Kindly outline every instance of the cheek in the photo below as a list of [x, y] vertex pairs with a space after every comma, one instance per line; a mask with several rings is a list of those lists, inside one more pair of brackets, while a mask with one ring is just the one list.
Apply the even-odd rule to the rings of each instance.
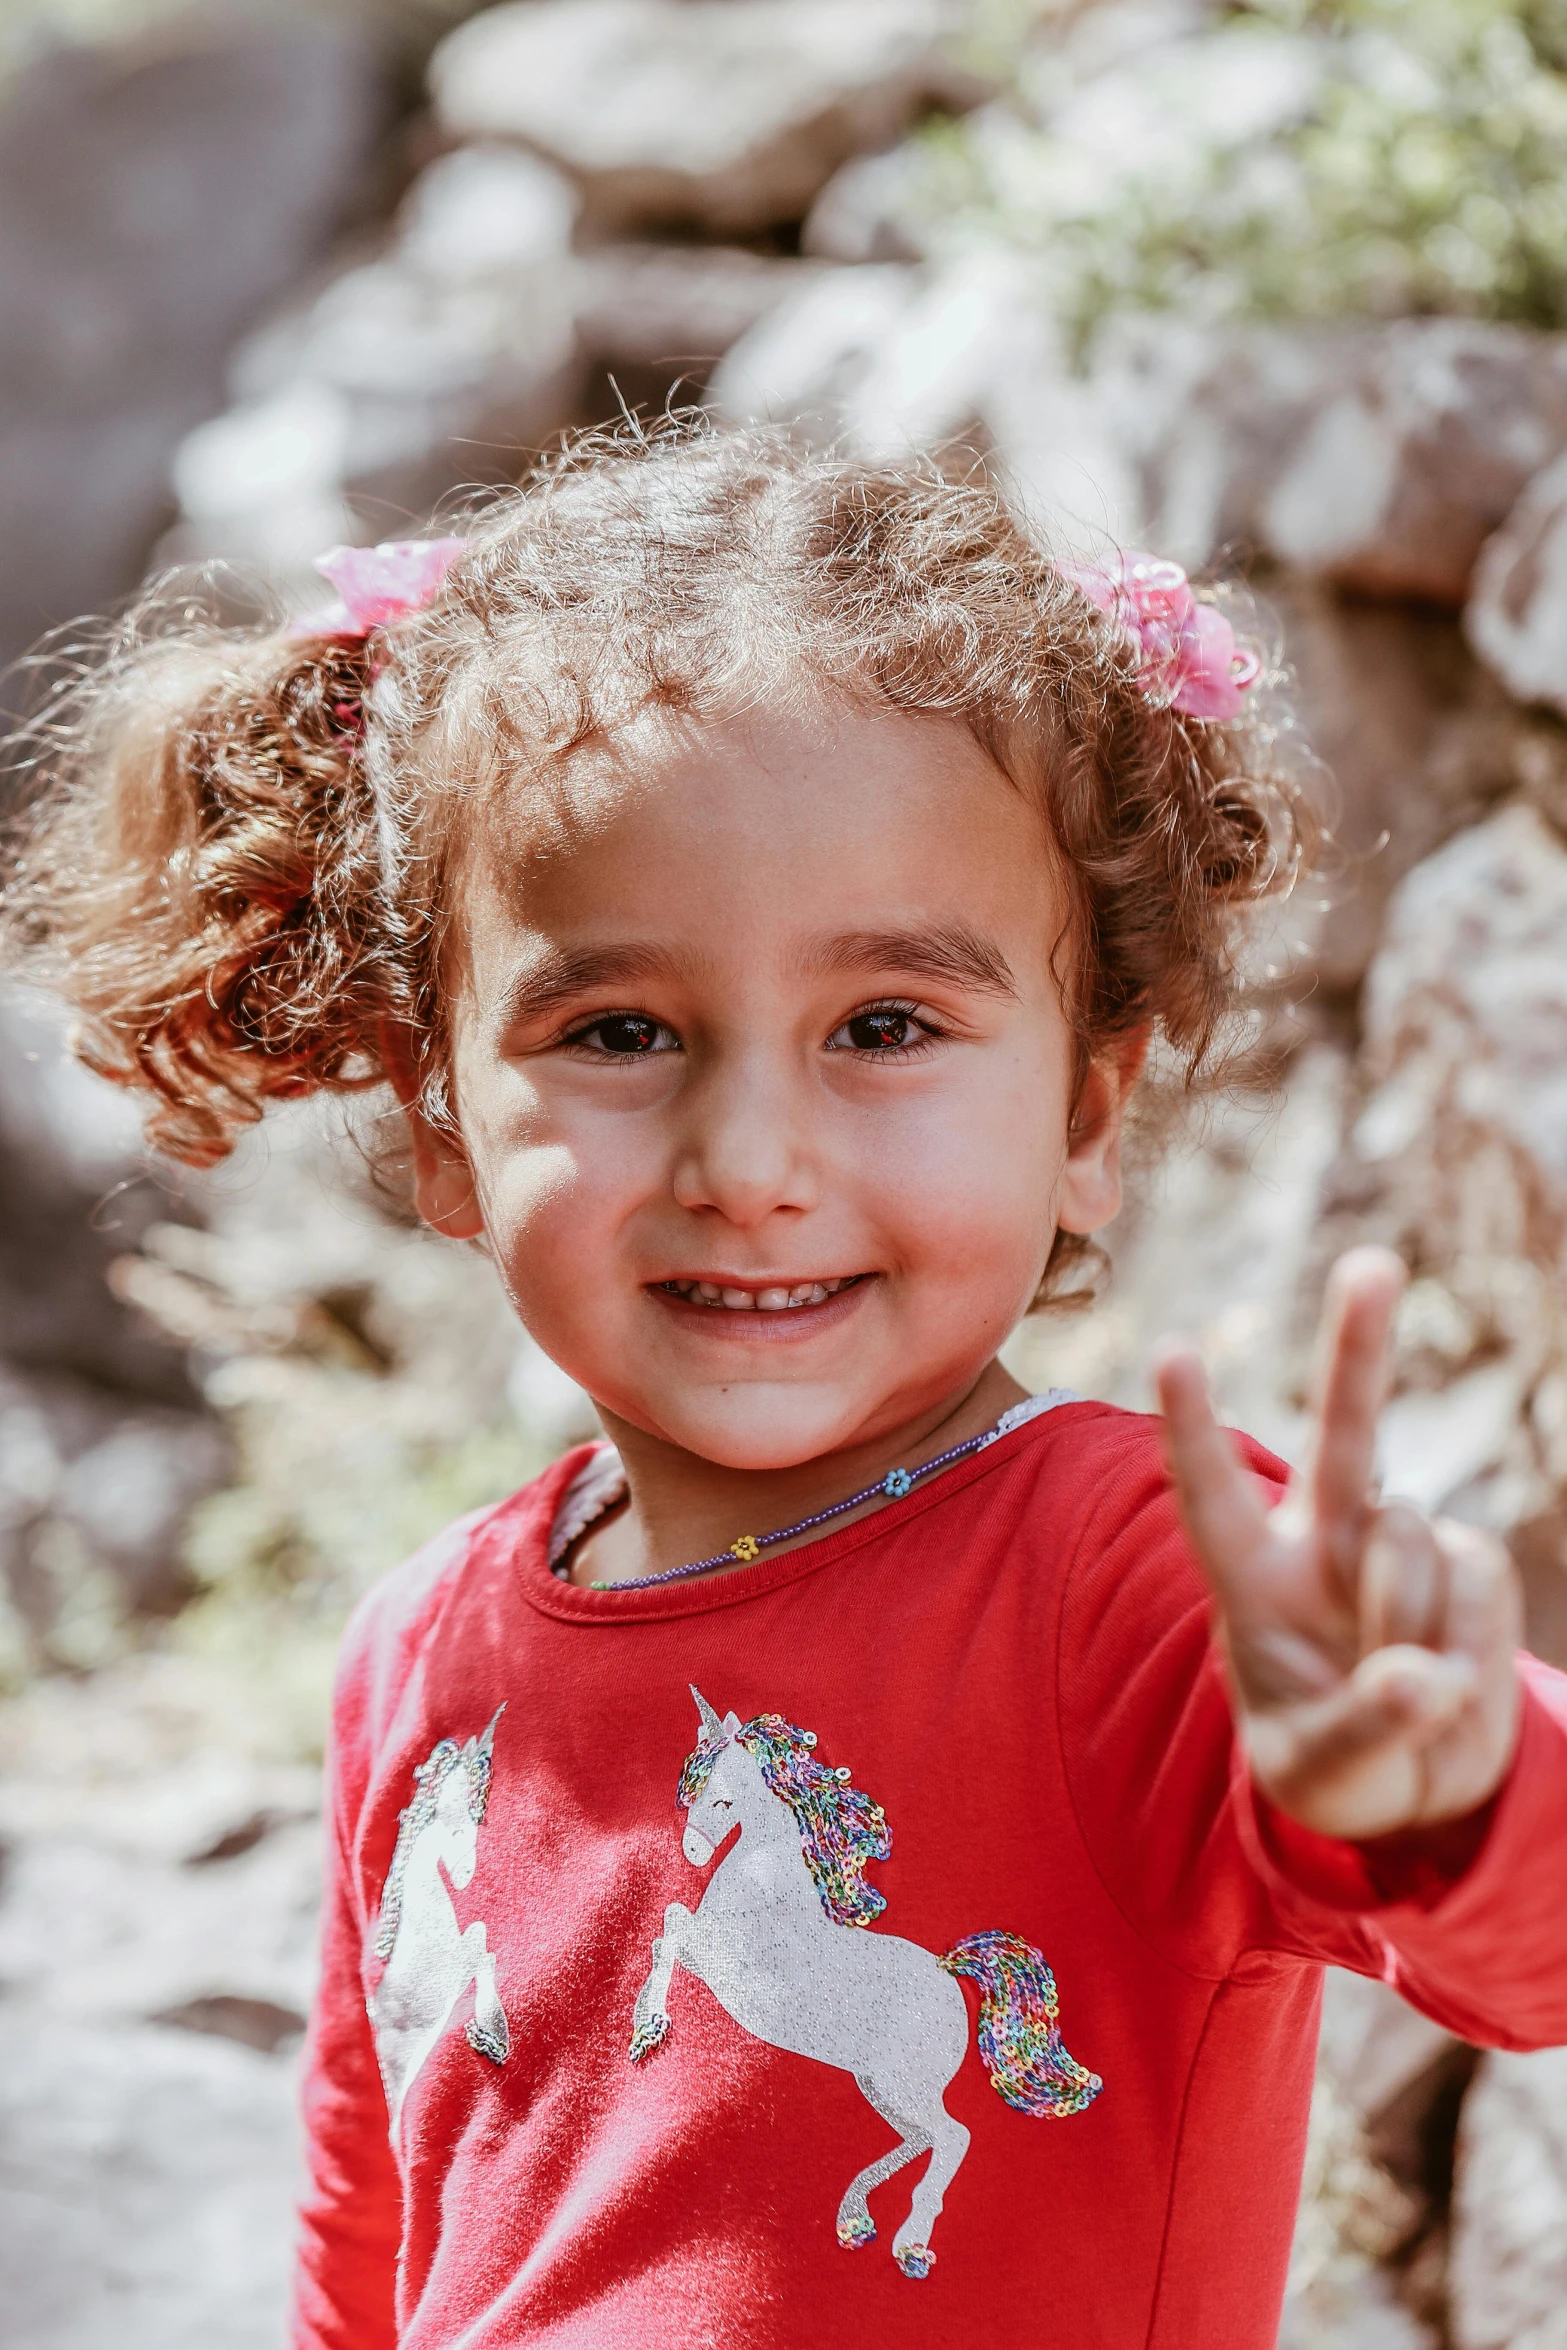
[[1064, 1073], [1039, 1052], [1021, 1051], [987, 1060], [972, 1082], [909, 1104], [904, 1114], [884, 1122], [875, 1139], [874, 1185], [885, 1210], [964, 1266], [1005, 1246], [1010, 1233], [1026, 1254], [1050, 1217], [1066, 1155], [1068, 1112]]
[[488, 1238], [502, 1260], [542, 1251], [544, 1262], [612, 1227], [659, 1180], [660, 1163], [654, 1137], [643, 1120], [610, 1116], [568, 1096], [561, 1100], [529, 1070], [502, 1065], [480, 1073], [476, 1084], [458, 1096], [465, 1140], [477, 1182]]

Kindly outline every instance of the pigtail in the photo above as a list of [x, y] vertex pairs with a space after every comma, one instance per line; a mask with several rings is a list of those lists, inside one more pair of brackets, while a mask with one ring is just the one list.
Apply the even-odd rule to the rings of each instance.
[[90, 1068], [150, 1097], [149, 1140], [194, 1166], [219, 1161], [271, 1098], [373, 1083], [380, 1073], [374, 1044], [382, 989], [379, 867], [374, 810], [360, 753], [368, 678], [362, 641], [164, 624], [158, 607], [145, 607], [100, 659], [55, 691], [26, 740], [39, 789], [0, 898], [0, 968], [61, 996], [78, 1017], [73, 1047]]

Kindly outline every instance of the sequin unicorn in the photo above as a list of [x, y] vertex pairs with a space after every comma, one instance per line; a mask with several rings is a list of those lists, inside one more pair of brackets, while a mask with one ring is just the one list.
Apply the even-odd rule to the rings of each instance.
[[863, 1872], [891, 1852], [890, 1832], [882, 1808], [814, 1755], [815, 1737], [776, 1714], [722, 1719], [694, 1688], [702, 1733], [682, 1772], [676, 1799], [688, 1815], [681, 1844], [687, 1861], [703, 1869], [738, 1828], [696, 1911], [671, 1903], [632, 2017], [631, 2061], [645, 2061], [672, 2031], [667, 2001], [676, 1965], [703, 1981], [741, 2028], [771, 2045], [850, 2072], [866, 2099], [897, 2133], [898, 2144], [851, 2179], [837, 2211], [837, 2241], [851, 2251], [875, 2240], [867, 2196], [906, 2165], [930, 2155], [891, 2253], [905, 2277], [925, 2278], [933, 2265], [931, 2229], [969, 2146], [969, 2131], [944, 2108], [944, 2093], [967, 2052], [969, 2013], [956, 1976], [975, 1977], [981, 1994], [978, 2043], [994, 2087], [1007, 2103], [1026, 2116], [1061, 2118], [1083, 2112], [1104, 2084], [1067, 2054], [1058, 2031], [1056, 1984], [1040, 1953], [1016, 1936], [995, 1931], [970, 1935], [940, 1957], [910, 1940], [870, 1929], [887, 1904]]
[[446, 2029], [461, 1993], [474, 1984], [474, 2012], [466, 2026], [467, 2043], [479, 2054], [498, 2065], [510, 2054], [509, 2028], [495, 1985], [495, 1964], [480, 1920], [461, 1929], [442, 1873], [458, 1890], [469, 1886], [476, 1867], [479, 1829], [485, 1817], [491, 1776], [493, 1740], [502, 1707], [479, 1737], [442, 1739], [415, 1772], [414, 1798], [403, 1812], [372, 1949], [387, 1964], [368, 2001], [395, 2144], [408, 2088]]

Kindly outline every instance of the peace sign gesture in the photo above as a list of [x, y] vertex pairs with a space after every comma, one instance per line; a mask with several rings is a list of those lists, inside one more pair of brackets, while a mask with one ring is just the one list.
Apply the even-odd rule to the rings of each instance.
[[1376, 1425], [1388, 1382], [1391, 1324], [1405, 1275], [1396, 1256], [1368, 1247], [1342, 1257], [1330, 1278], [1321, 1327], [1307, 1461], [1271, 1511], [1213, 1415], [1202, 1362], [1188, 1347], [1164, 1349], [1156, 1373], [1167, 1455], [1188, 1533], [1215, 1593], [1238, 1726], [1257, 1784], [1279, 1808], [1314, 1831], [1353, 1841], [1462, 1816], [1489, 1799], [1510, 1765], [1520, 1709], [1515, 1654], [1522, 1615], [1516, 1577], [1505, 1550], [1490, 1536], [1448, 1520], [1428, 1521], [1407, 1503], [1379, 1503], [1372, 1480]]

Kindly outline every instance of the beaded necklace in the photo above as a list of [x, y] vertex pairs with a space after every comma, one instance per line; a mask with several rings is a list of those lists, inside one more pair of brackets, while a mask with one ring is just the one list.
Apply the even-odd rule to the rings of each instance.
[[[991, 1428], [912, 1469], [897, 1467], [861, 1490], [786, 1527], [761, 1534], [742, 1534], [720, 1553], [637, 1578], [596, 1581], [587, 1587], [599, 1591], [629, 1591], [653, 1588], [737, 1563], [752, 1563], [764, 1550], [796, 1538], [874, 1500], [899, 1500], [932, 1477], [991, 1444], [1046, 1411], [1076, 1399], [1071, 1390], [1051, 1389], [1008, 1409]], [[554, 1562], [554, 1572], [566, 1579], [565, 1553], [624, 1493], [623, 1483], [616, 1491], [605, 1481], [599, 1488], [602, 1497], [584, 1520], [573, 1525]]]

